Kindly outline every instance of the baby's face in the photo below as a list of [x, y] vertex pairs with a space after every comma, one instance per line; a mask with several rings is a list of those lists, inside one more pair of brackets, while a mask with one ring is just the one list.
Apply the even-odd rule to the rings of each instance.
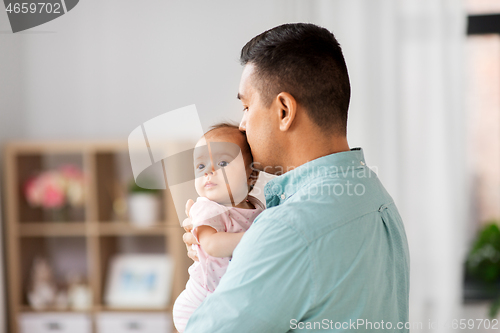
[[240, 147], [230, 135], [223, 136], [211, 136], [208, 141], [203, 138], [198, 141], [194, 153], [195, 185], [198, 195], [227, 206], [237, 205], [245, 199], [248, 193], [247, 172]]

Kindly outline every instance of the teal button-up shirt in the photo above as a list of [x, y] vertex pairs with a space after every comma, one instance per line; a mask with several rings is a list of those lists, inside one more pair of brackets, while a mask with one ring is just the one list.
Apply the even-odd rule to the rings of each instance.
[[189, 320], [185, 333], [258, 333], [346, 331], [367, 332], [408, 332], [409, 300], [409, 253], [403, 223], [394, 203], [375, 174], [366, 166], [362, 150], [357, 148], [350, 151], [337, 153], [316, 159], [273, 179], [265, 187], [267, 209], [257, 217], [236, 248], [226, 273], [214, 293], [206, 298]]

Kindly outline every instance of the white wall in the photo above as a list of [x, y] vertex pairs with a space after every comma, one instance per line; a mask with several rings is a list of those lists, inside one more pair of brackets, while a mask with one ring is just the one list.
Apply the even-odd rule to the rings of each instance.
[[[241, 70], [238, 60], [241, 47], [253, 36], [282, 22], [280, 8], [285, 1], [275, 1], [271, 4], [263, 0], [249, 2], [217, 1], [194, 1], [187, 2], [156, 0], [144, 2], [116, 0], [84, 0], [64, 16], [38, 27], [14, 35], [6, 33], [0, 34], [0, 54], [2, 61], [0, 80], [0, 93], [2, 98], [0, 120], [0, 132], [6, 133], [1, 138], [122, 138], [142, 122], [165, 112], [190, 104], [196, 103], [204, 128], [219, 120], [239, 120], [241, 106], [236, 97]], [[1, 12], [2, 30], [8, 30], [5, 12]], [[12, 129], [14, 123], [22, 131]]]
[[6, 13], [3, 9], [3, 5], [0, 5], [0, 102], [0, 142], [6, 138], [22, 136], [24, 132], [23, 88], [22, 90], [23, 78], [22, 53], [22, 45], [19, 37], [12, 34]]

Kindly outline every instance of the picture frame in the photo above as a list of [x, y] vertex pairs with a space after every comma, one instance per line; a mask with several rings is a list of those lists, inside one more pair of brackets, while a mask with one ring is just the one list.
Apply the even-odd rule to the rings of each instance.
[[165, 308], [169, 303], [171, 295], [171, 288], [173, 276], [173, 261], [170, 256], [163, 254], [124, 254], [113, 257], [110, 263], [106, 287], [105, 300], [106, 305], [110, 307], [123, 308]]

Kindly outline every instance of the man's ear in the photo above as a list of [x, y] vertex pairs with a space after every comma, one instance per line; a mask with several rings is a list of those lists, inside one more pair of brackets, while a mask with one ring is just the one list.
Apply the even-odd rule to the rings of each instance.
[[279, 129], [282, 131], [287, 131], [291, 126], [295, 118], [297, 110], [297, 104], [295, 98], [290, 94], [285, 92], [281, 92], [276, 96], [277, 107], [279, 110]]

